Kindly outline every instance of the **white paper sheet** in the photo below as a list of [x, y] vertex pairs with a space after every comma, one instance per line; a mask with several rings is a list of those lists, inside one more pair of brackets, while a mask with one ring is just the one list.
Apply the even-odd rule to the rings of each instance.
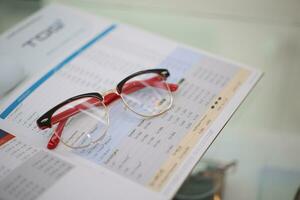
[[[100, 171], [106, 174], [102, 179], [90, 179], [91, 183], [105, 184], [104, 188], [99, 188], [100, 198], [104, 194], [108, 197], [116, 197], [114, 186], [120, 184], [117, 188], [120, 193], [136, 193], [130, 199], [144, 196], [149, 198], [171, 198], [182, 183], [192, 168], [201, 157], [230, 117], [261, 76], [260, 72], [189, 47], [168, 40], [126, 25], [116, 24], [107, 20], [94, 17], [66, 7], [55, 5], [44, 9], [2, 36], [0, 40], [0, 49], [7, 48], [8, 53], [14, 52], [14, 57], [20, 61], [26, 66], [47, 66], [47, 68], [12, 95], [0, 110], [0, 117], [7, 126], [12, 128], [15, 136], [29, 139], [34, 146], [40, 149], [45, 149], [52, 130], [39, 130], [36, 124], [37, 118], [46, 111], [67, 98], [83, 93], [92, 92], [104, 92], [115, 87], [118, 82], [135, 71], [152, 68], [167, 68], [171, 74], [169, 81], [175, 83], [184, 78], [184, 82], [174, 96], [174, 104], [171, 110], [161, 116], [144, 120], [126, 110], [121, 101], [109, 105], [110, 127], [105, 139], [92, 148], [75, 151], [62, 146], [52, 152], [70, 160], [78, 160], [81, 164], [96, 167]], [[69, 194], [70, 190], [50, 189], [45, 193], [50, 194], [55, 191]], [[123, 179], [122, 184], [112, 182], [116, 177]], [[73, 191], [72, 195], [76, 197], [77, 191]], [[47, 199], [51, 196], [38, 196]], [[76, 188], [80, 183], [73, 184]]]

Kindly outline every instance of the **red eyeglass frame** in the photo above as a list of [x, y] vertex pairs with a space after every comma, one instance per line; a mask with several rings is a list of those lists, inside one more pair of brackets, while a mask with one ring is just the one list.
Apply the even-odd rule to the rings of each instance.
[[[37, 124], [40, 129], [44, 129], [51, 128], [53, 124], [58, 124], [47, 145], [47, 149], [55, 149], [60, 142], [60, 138], [65, 125], [69, 118], [83, 110], [90, 108], [86, 106], [86, 104], [96, 106], [101, 106], [102, 103], [106, 106], [110, 104], [116, 100], [121, 98], [121, 92], [129, 94], [139, 90], [146, 86], [139, 81], [132, 81], [127, 83], [127, 81], [137, 76], [149, 73], [156, 73], [158, 76], [148, 79], [142, 81], [153, 87], [159, 87], [163, 89], [168, 89], [172, 92], [174, 92], [179, 88], [178, 84], [170, 83], [166, 83], [167, 87], [164, 88], [160, 85], [154, 84], [160, 81], [166, 80], [170, 74], [167, 69], [150, 69], [137, 72], [127, 77], [117, 84], [115, 92], [106, 93], [104, 97], [99, 93], [88, 93], [75, 96], [68, 99], [57, 105], [48, 111], [44, 114], [37, 120]], [[54, 115], [56, 111], [67, 104], [83, 98], [91, 98], [83, 103], [81, 103], [58, 114]]]

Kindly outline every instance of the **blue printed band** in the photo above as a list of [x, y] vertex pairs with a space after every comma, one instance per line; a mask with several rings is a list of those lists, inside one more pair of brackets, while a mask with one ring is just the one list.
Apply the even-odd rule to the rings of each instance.
[[102, 38], [115, 29], [117, 25], [113, 24], [110, 26], [91, 40], [73, 53], [53, 68], [38, 80], [30, 87], [26, 90], [13, 102], [0, 114], [0, 119], [4, 119], [22, 102], [34, 91], [40, 86], [53, 75], [63, 67], [77, 56], [96, 42]]

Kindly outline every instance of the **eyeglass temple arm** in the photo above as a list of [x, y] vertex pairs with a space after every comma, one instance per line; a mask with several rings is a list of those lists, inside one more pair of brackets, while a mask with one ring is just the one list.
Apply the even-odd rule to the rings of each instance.
[[[168, 83], [167, 82], [167, 86], [159, 84], [157, 84], [157, 81], [161, 81], [163, 80], [159, 77], [154, 77], [150, 79], [148, 79], [142, 82], [140, 81], [132, 81], [127, 83], [123, 86], [122, 93], [130, 94], [142, 89], [148, 85], [151, 86], [163, 89], [170, 89], [171, 92], [175, 92], [178, 88], [178, 84]], [[104, 96], [104, 104], [107, 105], [120, 98], [120, 95], [115, 93], [110, 93]]]
[[68, 119], [66, 119], [68, 118], [64, 119], [60, 121], [59, 121], [58, 125], [55, 130], [55, 131], [51, 137], [47, 145], [47, 148], [51, 150], [51, 149], [55, 149], [59, 143], [60, 141], [59, 137], [61, 136], [63, 130], [66, 123]]
[[[98, 99], [92, 98], [84, 102], [66, 110], [58, 114], [57, 114], [51, 118], [51, 124], [55, 124], [62, 120], [70, 117], [76, 114], [82, 110], [86, 110], [86, 109], [90, 108], [91, 105], [96, 106], [101, 106], [101, 104]], [[122, 92], [129, 94], [137, 91], [143, 88], [144, 88], [146, 84], [150, 85], [150, 86], [159, 87], [163, 89], [168, 89], [169, 87], [172, 93], [178, 89], [178, 84], [168, 83], [167, 82], [168, 88], [165, 87], [160, 84], [156, 84], [158, 80], [157, 81], [157, 77], [153, 77], [153, 78], [145, 80], [144, 83], [147, 83], [145, 84], [144, 84], [139, 81], [134, 81], [126, 83], [123, 88]], [[103, 104], [108, 105], [120, 98], [120, 95], [116, 93], [110, 93], [106, 95], [105, 95]], [[159, 76], [160, 80], [162, 80]]]
[[135, 81], [131, 81], [127, 83], [123, 86], [122, 93], [126, 93], [128, 94], [132, 93], [149, 85], [150, 86], [163, 89], [170, 89], [171, 92], [173, 92], [177, 90], [178, 88], [178, 84], [169, 83], [165, 84], [157, 84], [160, 82], [164, 80], [164, 78], [160, 76], [156, 76], [145, 80]]

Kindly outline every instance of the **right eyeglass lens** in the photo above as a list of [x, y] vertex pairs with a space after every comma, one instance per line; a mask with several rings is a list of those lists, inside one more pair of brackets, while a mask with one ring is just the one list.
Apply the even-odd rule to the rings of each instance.
[[87, 98], [82, 98], [69, 103], [58, 110], [54, 114], [51, 121], [58, 125], [52, 127], [55, 135], [59, 138], [62, 143], [69, 147], [74, 148], [84, 148], [96, 143], [102, 140], [106, 133], [109, 123], [108, 114], [105, 106], [102, 101], [97, 98], [93, 97], [85, 97]]
[[164, 77], [156, 73], [149, 73], [137, 76], [136, 76], [125, 83], [122, 89], [121, 96], [125, 103], [131, 110], [140, 115], [148, 117], [155, 116], [164, 112], [170, 108], [172, 103], [172, 95], [169, 87], [166, 82]]

